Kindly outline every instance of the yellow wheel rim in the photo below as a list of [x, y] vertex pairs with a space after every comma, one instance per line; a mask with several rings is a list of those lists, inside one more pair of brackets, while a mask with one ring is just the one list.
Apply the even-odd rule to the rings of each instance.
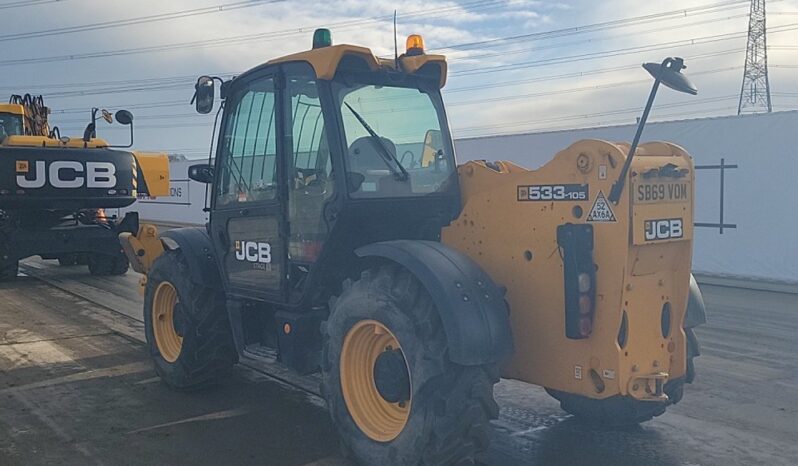
[[174, 363], [178, 358], [181, 351], [183, 338], [177, 332], [174, 325], [175, 309], [179, 301], [176, 289], [170, 282], [164, 281], [159, 284], [153, 296], [152, 315], [153, 331], [157, 347], [162, 357], [169, 363]]
[[351, 328], [345, 337], [340, 359], [340, 372], [342, 392], [350, 415], [363, 433], [373, 440], [385, 443], [396, 438], [404, 428], [408, 420], [411, 407], [412, 397], [406, 402], [391, 403], [383, 398], [377, 388], [374, 376], [375, 363], [382, 352], [389, 350], [402, 350], [398, 340], [388, 328], [374, 320], [362, 320]]

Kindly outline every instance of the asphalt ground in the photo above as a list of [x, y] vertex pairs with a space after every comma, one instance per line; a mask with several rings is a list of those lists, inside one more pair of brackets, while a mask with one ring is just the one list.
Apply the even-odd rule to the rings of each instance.
[[[244, 359], [230, 378], [208, 389], [180, 394], [167, 388], [156, 376], [145, 351], [136, 273], [118, 277], [90, 277], [84, 267], [60, 267], [51, 261], [27, 260], [18, 281], [0, 284], [0, 465], [99, 464], [115, 465], [164, 463], [184, 465], [342, 465], [350, 463], [338, 455], [338, 438], [318, 395], [317, 378], [300, 378], [276, 365]], [[707, 285], [702, 287], [711, 322], [697, 330], [703, 353], [697, 360], [698, 379], [686, 389], [685, 398], [661, 417], [632, 429], [604, 429], [583, 424], [559, 410], [558, 404], [537, 387], [514, 381], [502, 381], [495, 390], [501, 413], [493, 428], [491, 449], [478, 460], [487, 465], [798, 465], [798, 295]]]

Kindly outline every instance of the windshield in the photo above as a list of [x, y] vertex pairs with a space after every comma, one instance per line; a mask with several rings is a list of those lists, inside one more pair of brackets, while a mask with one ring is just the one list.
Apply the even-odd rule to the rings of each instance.
[[23, 134], [22, 117], [19, 115], [8, 113], [0, 112], [0, 136], [21, 135]]
[[455, 168], [450, 146], [439, 94], [433, 86], [427, 91], [414, 87], [402, 87], [361, 83], [353, 84], [345, 80], [335, 80], [333, 84], [333, 92], [336, 97], [344, 128], [349, 189], [352, 197], [388, 197], [422, 195], [444, 191]]

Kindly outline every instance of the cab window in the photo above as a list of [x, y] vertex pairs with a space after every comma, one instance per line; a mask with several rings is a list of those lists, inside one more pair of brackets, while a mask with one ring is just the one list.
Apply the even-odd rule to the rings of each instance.
[[406, 86], [358, 83], [352, 79], [340, 79], [333, 82], [333, 91], [338, 100], [347, 148], [346, 159], [351, 195], [355, 197], [383, 197], [423, 195], [445, 191], [454, 169], [453, 156], [443, 137], [445, 129], [442, 103], [437, 89], [422, 85], [413, 86], [408, 82]]
[[290, 99], [290, 109], [289, 124], [292, 129], [292, 148], [289, 178], [289, 203], [288, 208], [290, 231], [289, 254], [293, 262], [311, 263], [316, 261], [328, 232], [324, 217], [324, 206], [334, 193], [334, 184], [330, 154], [325, 123], [317, 86], [312, 68], [304, 64], [294, 64], [285, 68], [287, 78], [286, 90]]
[[275, 199], [277, 191], [277, 142], [275, 112], [275, 92], [273, 79], [269, 77], [253, 81], [227, 101], [233, 106], [226, 119], [220, 146], [221, 163], [217, 197], [217, 206], [270, 200]]

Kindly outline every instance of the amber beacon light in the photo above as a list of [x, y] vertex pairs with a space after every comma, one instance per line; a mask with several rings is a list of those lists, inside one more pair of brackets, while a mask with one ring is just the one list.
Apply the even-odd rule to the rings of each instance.
[[424, 41], [421, 35], [414, 34], [407, 37], [406, 43], [406, 55], [411, 56], [424, 54]]

